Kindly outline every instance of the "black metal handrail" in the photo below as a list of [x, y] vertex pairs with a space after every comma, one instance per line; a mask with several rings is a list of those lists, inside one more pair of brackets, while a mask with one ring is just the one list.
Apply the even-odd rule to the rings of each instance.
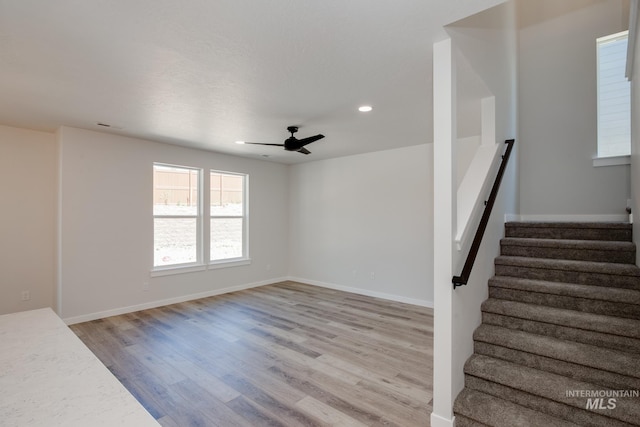
[[453, 276], [452, 281], [454, 289], [459, 286], [467, 284], [474, 263], [493, 208], [501, 182], [505, 170], [515, 141], [513, 138], [505, 141], [507, 148], [504, 155], [502, 157], [502, 161], [493, 185], [488, 201], [485, 202], [485, 208], [465, 263], [462, 272], [460, 276]]

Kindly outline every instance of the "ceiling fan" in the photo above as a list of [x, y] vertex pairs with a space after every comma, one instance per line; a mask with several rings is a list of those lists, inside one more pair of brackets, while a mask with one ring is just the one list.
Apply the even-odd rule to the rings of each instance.
[[262, 145], [273, 146], [279, 146], [283, 147], [287, 151], [296, 151], [303, 154], [307, 155], [312, 153], [304, 147], [309, 144], [325, 137], [321, 134], [301, 139], [297, 139], [294, 135], [298, 130], [298, 126], [290, 126], [286, 128], [291, 134], [291, 136], [285, 140], [283, 144], [263, 143], [244, 142], [244, 144]]

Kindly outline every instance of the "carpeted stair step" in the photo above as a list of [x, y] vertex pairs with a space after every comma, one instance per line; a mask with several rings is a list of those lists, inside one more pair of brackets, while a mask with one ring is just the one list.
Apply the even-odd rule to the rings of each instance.
[[482, 319], [483, 323], [576, 342], [622, 351], [640, 353], [640, 320], [630, 319], [564, 309], [492, 298], [488, 298], [482, 305]]
[[587, 382], [614, 389], [640, 389], [640, 354], [624, 352], [559, 339], [501, 327], [492, 325], [481, 324], [474, 333], [474, 343], [475, 353], [509, 361], [518, 364]]
[[535, 238], [548, 239], [592, 240], [632, 241], [632, 225], [628, 223], [618, 222], [596, 222], [592, 223], [554, 222], [507, 222], [505, 225], [505, 237]]
[[640, 269], [636, 265], [613, 263], [566, 260], [504, 256], [495, 258], [495, 275], [502, 276], [518, 277], [529, 279], [582, 284], [597, 286], [615, 287], [640, 290]]
[[483, 425], [497, 427], [577, 427], [578, 425], [525, 407], [476, 390], [464, 388], [457, 397], [454, 404], [454, 411], [456, 415], [456, 426], [476, 426]]
[[[501, 241], [501, 255], [495, 259], [495, 276], [489, 280], [489, 299], [482, 304], [482, 323], [474, 332], [474, 354], [465, 365], [465, 387], [454, 402], [457, 426], [606, 426], [611, 427], [640, 426], [640, 397], [628, 393], [638, 393], [640, 387], [640, 269], [635, 265], [636, 250], [632, 240], [632, 225], [627, 223], [512, 222], [505, 224], [505, 237]], [[610, 397], [615, 398], [614, 406], [608, 406]], [[628, 395], [614, 396], [608, 393], [622, 393]]]
[[494, 298], [516, 301], [605, 315], [635, 319], [640, 319], [640, 291], [636, 290], [543, 281], [502, 276], [495, 276], [489, 280], [489, 297]]
[[634, 264], [636, 259], [635, 245], [631, 242], [626, 242], [591, 240], [570, 240], [527, 238], [510, 238], [501, 239], [501, 255], [523, 257], [559, 259]]
[[[573, 422], [583, 426], [594, 427], [604, 426], [613, 427], [620, 427], [632, 425], [640, 420], [640, 400], [623, 394], [616, 396], [611, 404], [616, 405], [613, 409], [597, 411], [588, 407], [588, 403], [593, 404], [594, 400], [583, 393], [606, 391], [603, 387], [563, 376], [519, 365], [507, 361], [481, 355], [474, 355], [465, 363], [465, 386], [470, 389], [482, 392], [543, 413], [558, 418]], [[602, 402], [604, 407], [610, 403], [607, 398]]]

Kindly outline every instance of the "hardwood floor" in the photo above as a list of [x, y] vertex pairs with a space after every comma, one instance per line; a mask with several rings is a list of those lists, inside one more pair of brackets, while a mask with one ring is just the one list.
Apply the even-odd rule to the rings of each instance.
[[430, 309], [291, 282], [282, 283], [103, 319], [70, 326], [79, 337], [163, 426], [381, 426], [429, 426], [432, 392], [432, 354], [433, 318]]

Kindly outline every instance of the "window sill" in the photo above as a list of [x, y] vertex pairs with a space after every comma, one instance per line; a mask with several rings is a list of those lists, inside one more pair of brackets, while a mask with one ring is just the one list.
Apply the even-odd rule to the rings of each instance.
[[203, 264], [162, 267], [157, 268], [150, 271], [150, 277], [158, 277], [170, 275], [180, 274], [203, 271], [217, 269], [234, 267], [252, 264], [250, 258], [236, 258], [229, 260], [224, 260], [212, 262], [206, 265]]
[[228, 260], [223, 260], [210, 262], [207, 267], [209, 269], [218, 269], [223, 268], [240, 266], [247, 265], [251, 264], [251, 258], [235, 258]]
[[597, 157], [593, 159], [593, 167], [613, 166], [622, 165], [626, 165], [631, 164], [630, 155], [625, 155], [623, 156], [601, 157]]
[[197, 265], [190, 265], [176, 266], [162, 267], [156, 268], [150, 271], [150, 277], [156, 277], [194, 272], [205, 271], [207, 267], [206, 265], [199, 264]]

